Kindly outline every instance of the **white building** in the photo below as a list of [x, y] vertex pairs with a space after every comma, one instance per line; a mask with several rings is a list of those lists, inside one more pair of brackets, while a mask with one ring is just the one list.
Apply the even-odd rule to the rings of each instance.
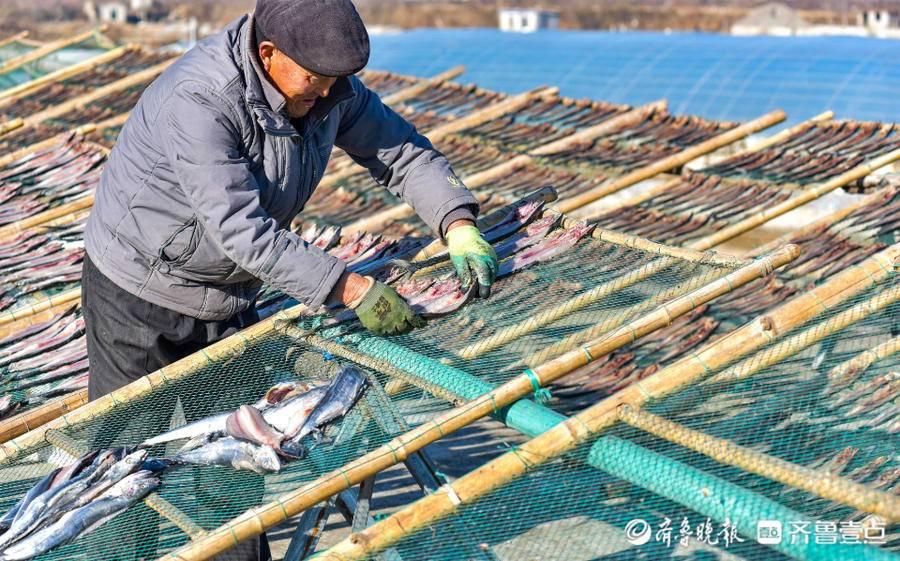
[[559, 12], [532, 8], [502, 8], [498, 10], [499, 22], [499, 27], [502, 31], [527, 33], [542, 30], [558, 28], [559, 22]]
[[809, 25], [795, 10], [781, 3], [767, 3], [752, 9], [747, 15], [736, 22], [731, 29], [732, 35], [758, 35], [791, 36], [801, 34]]
[[127, 22], [128, 14], [128, 6], [123, 2], [103, 2], [97, 7], [98, 11], [98, 17], [100, 21], [104, 22], [123, 23]]

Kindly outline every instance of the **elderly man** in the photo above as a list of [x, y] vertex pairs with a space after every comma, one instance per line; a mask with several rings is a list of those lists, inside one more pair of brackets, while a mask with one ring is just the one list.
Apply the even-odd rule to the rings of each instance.
[[106, 165], [87, 227], [83, 290], [91, 367], [90, 396], [96, 398], [226, 336], [255, 319], [254, 300], [264, 281], [313, 308], [332, 301], [354, 309], [363, 325], [376, 334], [399, 333], [420, 325], [420, 321], [391, 287], [345, 270], [345, 264], [301, 240], [289, 227], [321, 180], [333, 146], [339, 146], [386, 188], [409, 203], [429, 226], [445, 239], [464, 286], [477, 281], [481, 295], [487, 295], [496, 270], [496, 257], [475, 226], [476, 200], [456, 176], [445, 158], [414, 127], [386, 106], [353, 75], [366, 65], [369, 54], [368, 34], [350, 0], [259, 0], [254, 15], [240, 18], [181, 57], [145, 91], [123, 129]]

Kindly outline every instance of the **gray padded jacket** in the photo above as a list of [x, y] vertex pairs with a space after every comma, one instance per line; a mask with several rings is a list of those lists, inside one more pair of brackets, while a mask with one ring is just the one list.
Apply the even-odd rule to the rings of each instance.
[[100, 271], [122, 288], [150, 302], [201, 319], [217, 320], [230, 317], [251, 306], [263, 281], [314, 308], [322, 304], [345, 269], [342, 262], [309, 245], [288, 229], [291, 220], [302, 210], [320, 180], [334, 145], [343, 149], [380, 184], [409, 203], [432, 229], [439, 233], [445, 219], [467, 207], [477, 211], [476, 200], [455, 175], [446, 159], [414, 127], [386, 106], [355, 77], [338, 79], [327, 97], [318, 99], [300, 133], [282, 111], [285, 100], [263, 76], [255, 51], [252, 16], [243, 16], [181, 57], [145, 90], [123, 129], [105, 167], [85, 233], [86, 250]]

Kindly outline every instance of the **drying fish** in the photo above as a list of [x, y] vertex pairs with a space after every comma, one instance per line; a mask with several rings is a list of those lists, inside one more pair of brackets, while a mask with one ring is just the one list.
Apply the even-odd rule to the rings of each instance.
[[582, 222], [568, 229], [564, 230], [521, 252], [509, 259], [500, 263], [497, 276], [502, 277], [523, 269], [530, 265], [551, 259], [573, 247], [579, 240], [590, 233], [595, 225]]
[[254, 407], [248, 405], [244, 405], [228, 416], [225, 425], [227, 434], [232, 437], [272, 448], [277, 452], [281, 452], [280, 446], [284, 436], [265, 421], [260, 411]]
[[6, 513], [0, 520], [0, 530], [5, 532], [11, 525], [13, 521], [19, 512], [38, 496], [42, 494], [49, 489], [60, 470], [56, 469], [42, 479], [27, 492], [25, 496], [16, 503], [11, 510]]
[[65, 514], [57, 522], [38, 531], [14, 545], [5, 549], [0, 556], [0, 561], [9, 561], [29, 559], [69, 542], [79, 536], [87, 534], [126, 509], [132, 504], [146, 496], [160, 485], [160, 480], [148, 471], [140, 471], [121, 480], [106, 491], [95, 500], [86, 505]]
[[138, 450], [127, 455], [116, 463], [93, 485], [77, 498], [70, 508], [79, 508], [85, 505], [131, 474], [143, 467], [147, 459], [147, 450]]
[[497, 241], [518, 231], [529, 224], [538, 217], [544, 205], [543, 201], [532, 201], [517, 206], [504, 216], [498, 223], [487, 229], [483, 233], [484, 239], [490, 243]]
[[292, 456], [303, 457], [305, 452], [301, 441], [312, 432], [321, 430], [324, 425], [346, 414], [361, 396], [368, 383], [367, 379], [357, 368], [350, 366], [344, 366], [328, 387], [327, 391], [321, 401], [310, 414], [298, 433], [292, 438], [282, 443], [282, 449]]
[[[181, 439], [194, 439], [206, 435], [224, 434], [226, 430], [226, 424], [228, 417], [233, 413], [229, 411], [201, 419], [144, 441], [140, 447], [145, 447]], [[310, 385], [300, 382], [285, 384], [280, 384], [270, 389], [263, 398], [252, 406], [259, 410], [263, 410], [282, 401], [288, 401], [290, 396], [309, 391]]]
[[178, 454], [173, 458], [172, 463], [227, 466], [240, 470], [248, 470], [259, 474], [263, 474], [280, 471], [281, 463], [275, 450], [268, 446], [259, 445], [229, 437], [225, 437], [208, 443], [196, 448]]
[[52, 507], [60, 503], [63, 499], [73, 496], [77, 496], [79, 490], [83, 490], [85, 482], [92, 483], [98, 478], [111, 466], [113, 457], [110, 451], [96, 456], [93, 462], [78, 475], [66, 481], [51, 485], [47, 490], [35, 497], [26, 505], [20, 508], [9, 528], [4, 534], [0, 535], [0, 547], [6, 546], [20, 539], [36, 529], [38, 523]]

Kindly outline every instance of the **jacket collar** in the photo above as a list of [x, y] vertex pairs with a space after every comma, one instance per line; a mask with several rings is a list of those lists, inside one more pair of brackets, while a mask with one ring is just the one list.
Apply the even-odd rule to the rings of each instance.
[[[290, 118], [284, 111], [286, 101], [284, 97], [266, 77], [256, 54], [254, 15], [250, 14], [241, 27], [238, 38], [245, 82], [245, 98], [249, 107], [253, 108], [257, 121], [266, 133], [278, 135], [296, 135], [297, 131], [291, 122]], [[356, 95], [348, 77], [341, 77], [335, 83], [327, 97], [318, 99], [307, 117], [307, 131], [312, 131], [331, 111], [337, 104]]]

